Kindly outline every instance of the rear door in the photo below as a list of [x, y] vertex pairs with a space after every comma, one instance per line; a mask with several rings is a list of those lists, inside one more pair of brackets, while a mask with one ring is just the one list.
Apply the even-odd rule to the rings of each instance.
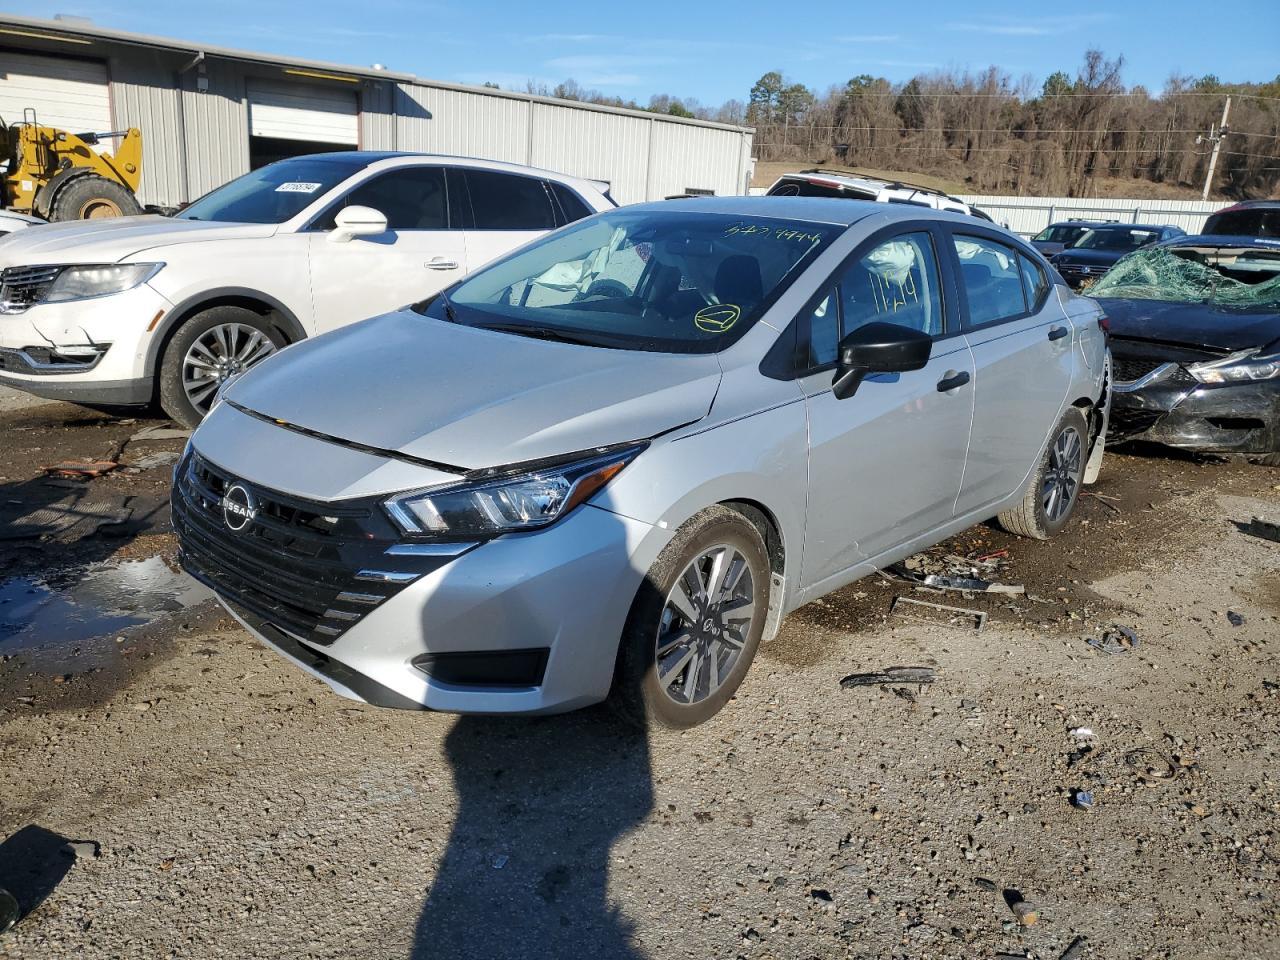
[[1000, 234], [967, 228], [951, 230], [950, 252], [957, 265], [965, 336], [973, 354], [976, 370], [972, 436], [962, 489], [955, 508], [958, 515], [992, 504], [1021, 488], [1058, 418], [1072, 379], [1075, 330], [1052, 293], [1052, 285], [1043, 267]]
[[[357, 185], [311, 224], [308, 245], [315, 333], [386, 312], [432, 295], [466, 273], [466, 250], [463, 232], [452, 227], [444, 168], [438, 166], [414, 165], [379, 173]], [[341, 243], [330, 242], [335, 216], [344, 206], [368, 206], [386, 215], [389, 230], [381, 235], [355, 238]]]
[[[950, 520], [961, 485], [972, 412], [973, 359], [943, 292], [946, 273], [939, 269], [938, 235], [924, 222], [896, 225], [869, 238], [845, 263], [826, 292], [813, 301], [800, 320], [801, 386], [805, 396], [810, 438], [810, 477], [802, 576], [804, 587], [816, 586]], [[872, 374], [863, 381], [855, 395], [841, 401], [830, 391], [839, 339], [857, 327], [875, 321], [901, 323], [934, 336], [933, 354], [926, 368], [902, 374]]]
[[466, 243], [468, 270], [474, 270], [559, 226], [560, 215], [548, 185], [540, 178], [500, 171], [474, 168], [459, 168], [450, 172], [450, 183], [465, 183], [466, 195], [469, 199], [464, 215], [471, 217], [466, 232]]

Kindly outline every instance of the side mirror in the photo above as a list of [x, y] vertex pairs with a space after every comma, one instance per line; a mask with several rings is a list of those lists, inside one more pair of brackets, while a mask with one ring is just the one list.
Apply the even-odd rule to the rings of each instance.
[[925, 367], [931, 357], [932, 339], [928, 334], [912, 328], [884, 322], [872, 322], [852, 331], [840, 341], [837, 367], [833, 379], [832, 391], [838, 399], [845, 399], [854, 395], [865, 376], [874, 373], [897, 373], [917, 370]]
[[335, 227], [328, 235], [328, 241], [335, 243], [349, 242], [352, 238], [362, 236], [375, 236], [387, 232], [388, 224], [386, 216], [377, 210], [366, 206], [353, 205], [344, 208], [335, 216]]

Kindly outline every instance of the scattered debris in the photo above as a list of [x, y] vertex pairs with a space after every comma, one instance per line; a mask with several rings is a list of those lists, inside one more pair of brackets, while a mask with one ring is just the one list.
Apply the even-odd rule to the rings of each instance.
[[96, 859], [100, 857], [100, 845], [95, 841], [69, 841], [64, 846], [64, 852], [77, 859]]
[[1105, 630], [1100, 638], [1086, 638], [1086, 643], [1103, 653], [1110, 655], [1117, 655], [1126, 654], [1139, 645], [1139, 639], [1135, 631], [1121, 625], [1114, 625], [1111, 629]]
[[1084, 936], [1076, 936], [1061, 955], [1059, 960], [1077, 960], [1083, 954], [1087, 941]]
[[861, 686], [881, 685], [898, 683], [924, 685], [934, 682], [937, 674], [932, 668], [920, 666], [912, 667], [891, 667], [879, 672], [852, 674], [841, 679], [840, 686], [846, 689]]
[[192, 431], [180, 428], [157, 425], [148, 426], [130, 437], [128, 442], [149, 441], [157, 441], [179, 439], [188, 439], [191, 435]]
[[833, 896], [828, 890], [821, 888], [813, 888], [809, 891], [809, 895], [813, 900], [830, 903], [834, 900]]
[[503, 869], [509, 861], [509, 856], [504, 854], [494, 856], [491, 860], [492, 869], [499, 870]]
[[[920, 622], [933, 623], [941, 622], [950, 624], [959, 619], [979, 632], [985, 627], [988, 616], [985, 611], [944, 605], [901, 596], [896, 596], [889, 611], [904, 618]], [[927, 614], [925, 610], [937, 611], [947, 615], [944, 619]]]
[[1117, 506], [1109, 501], [1114, 500], [1119, 501], [1120, 498], [1106, 496], [1090, 491], [1085, 491], [1083, 495], [1097, 500], [1109, 509], [1117, 513], [1123, 512]]
[[1156, 785], [1168, 782], [1177, 778], [1181, 772], [1181, 767], [1150, 748], [1139, 748], [1124, 754], [1124, 763], [1135, 771], [1137, 776], [1146, 783]]
[[125, 498], [84, 502], [81, 498], [72, 496], [17, 517], [0, 522], [0, 541], [51, 537], [63, 542], [69, 542], [93, 535], [105, 526], [124, 524], [131, 516], [134, 508], [125, 505]]
[[930, 574], [924, 577], [922, 582], [927, 586], [942, 590], [952, 590], [966, 592], [980, 592], [1016, 595], [1021, 595], [1025, 593], [1025, 586], [1018, 584], [1008, 584], [990, 581], [969, 577], [956, 577]]
[[975, 877], [973, 882], [977, 887], [985, 892], [992, 893], [996, 892], [998, 888], [996, 883], [984, 877]]
[[1078, 809], [1086, 811], [1093, 809], [1094, 805], [1094, 798], [1092, 792], [1085, 790], [1077, 789], [1072, 791], [1071, 798], [1071, 804]]
[[113, 460], [102, 460], [104, 461], [64, 462], [44, 467], [44, 471], [48, 476], [73, 478], [77, 477], [88, 478], [94, 478], [102, 476], [118, 468], [120, 464]]
[[1249, 523], [1236, 523], [1237, 528], [1242, 532], [1256, 537], [1280, 543], [1280, 525], [1254, 516]]
[[181, 453], [177, 451], [162, 451], [144, 456], [128, 464], [125, 470], [134, 471], [143, 471], [175, 463], [181, 457]]
[[1096, 735], [1092, 729], [1087, 727], [1078, 727], [1069, 731], [1070, 736], [1074, 739], [1080, 742], [1093, 741]]
[[1019, 924], [1026, 927], [1033, 926], [1039, 921], [1039, 916], [1038, 911], [1034, 905], [1028, 901], [1024, 900], [1020, 900], [1012, 904], [1011, 908]]
[[1246, 618], [1237, 612], [1228, 610], [1226, 615], [1229, 622], [1232, 626], [1237, 628], [1243, 626], [1246, 622]]

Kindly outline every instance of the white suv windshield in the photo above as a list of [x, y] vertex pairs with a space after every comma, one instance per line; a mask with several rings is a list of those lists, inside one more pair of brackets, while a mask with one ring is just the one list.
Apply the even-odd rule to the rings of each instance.
[[615, 347], [670, 352], [709, 352], [721, 349], [744, 333], [825, 245], [845, 228], [805, 221], [653, 210], [604, 214], [561, 231], [471, 276], [450, 292], [424, 306], [429, 316], [530, 336]]
[[366, 166], [370, 160], [363, 157], [328, 158], [312, 156], [281, 161], [251, 172], [222, 186], [194, 202], [177, 215], [178, 219], [266, 224], [282, 223], [292, 218], [329, 190]]

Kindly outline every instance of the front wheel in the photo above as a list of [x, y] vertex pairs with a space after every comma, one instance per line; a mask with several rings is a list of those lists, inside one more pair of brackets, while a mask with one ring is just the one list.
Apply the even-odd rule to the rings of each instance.
[[62, 186], [54, 197], [49, 216], [50, 222], [59, 222], [120, 217], [142, 214], [143, 210], [135, 195], [123, 185], [93, 173], [76, 177]]
[[633, 604], [622, 639], [615, 700], [633, 720], [685, 729], [708, 720], [731, 698], [747, 673], [763, 634], [770, 596], [770, 565], [764, 543], [757, 528], [733, 509], [716, 505], [686, 521], [653, 564]]
[[999, 514], [998, 521], [1007, 532], [1035, 539], [1047, 539], [1063, 529], [1071, 517], [1078, 499], [1088, 454], [1088, 423], [1082, 411], [1073, 407], [1065, 412], [1051, 437], [1041, 461], [1031, 475], [1022, 501], [1017, 507]]
[[166, 347], [160, 368], [159, 393], [161, 406], [172, 419], [189, 428], [195, 428], [209, 411], [221, 387], [288, 343], [283, 334], [265, 318], [249, 310], [233, 306], [219, 306], [202, 311], [184, 321]]

